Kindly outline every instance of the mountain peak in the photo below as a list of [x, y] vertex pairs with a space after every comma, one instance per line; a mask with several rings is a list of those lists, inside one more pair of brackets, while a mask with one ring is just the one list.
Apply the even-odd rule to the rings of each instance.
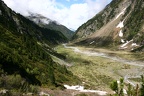
[[28, 18], [33, 21], [37, 24], [41, 23], [44, 24], [49, 24], [50, 22], [54, 22], [50, 19], [45, 17], [40, 14], [34, 13], [29, 13], [29, 14]]
[[43, 15], [35, 13], [30, 13], [30, 14], [27, 18], [31, 20], [37, 24], [41, 27], [48, 28], [49, 29], [58, 31], [62, 33], [63, 35], [69, 39], [71, 39], [72, 35], [73, 37], [74, 32], [69, 29], [63, 25], [62, 25], [56, 21], [55, 21], [43, 16]]
[[[142, 43], [144, 41], [144, 37], [143, 33], [144, 31], [142, 26], [144, 25], [144, 5], [143, 7], [144, 3], [143, 0], [138, 0], [140, 1], [134, 0], [113, 0], [110, 4], [106, 6], [106, 8], [99, 13], [95, 15], [92, 19], [88, 20], [86, 23], [79, 27], [76, 33], [73, 37], [73, 40], [79, 44], [89, 45], [98, 46], [113, 46], [113, 45], [118, 47], [118, 49], [122, 49], [131, 50], [135, 49], [141, 46], [144, 46]], [[125, 47], [123, 47], [123, 43], [125, 43]], [[94, 41], [96, 43], [90, 43]], [[134, 45], [138, 45], [139, 46], [134, 46]]]

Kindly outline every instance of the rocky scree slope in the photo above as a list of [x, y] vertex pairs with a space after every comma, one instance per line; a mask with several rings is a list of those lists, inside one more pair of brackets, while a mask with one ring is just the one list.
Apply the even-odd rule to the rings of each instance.
[[107, 47], [108, 46], [117, 46], [118, 49], [129, 50], [137, 50], [144, 51], [144, 1], [142, 0], [113, 0], [112, 2], [105, 7], [102, 11], [97, 14], [91, 19], [89, 20], [78, 28], [75, 34], [72, 39], [77, 44], [93, 46]]
[[53, 46], [59, 44], [59, 43], [63, 43], [67, 40], [64, 35], [56, 31], [48, 29], [42, 28], [37, 25], [31, 21], [27, 19], [21, 15], [16, 13], [10, 9], [5, 5], [3, 1], [0, 0], [0, 89], [2, 88], [10, 90], [18, 90], [22, 91], [22, 89], [27, 90], [28, 90], [29, 85], [33, 85], [46, 86], [50, 88], [53, 87], [63, 86], [63, 83], [71, 83], [77, 81], [77, 79], [71, 72], [67, 70], [65, 66], [61, 65], [58, 64], [53, 61], [50, 55], [51, 54], [55, 55], [64, 59], [65, 57], [57, 53], [53, 50], [52, 49]]
[[68, 37], [66, 38], [70, 40], [74, 34], [75, 33], [63, 25], [60, 24], [56, 21], [54, 21], [50, 19], [39, 14], [30, 13], [30, 15], [26, 17], [28, 18], [28, 19], [33, 21], [41, 27], [46, 28], [57, 31], [61, 32], [65, 37]]

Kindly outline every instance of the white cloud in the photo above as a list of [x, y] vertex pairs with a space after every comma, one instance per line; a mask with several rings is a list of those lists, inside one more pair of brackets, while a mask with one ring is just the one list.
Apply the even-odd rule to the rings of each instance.
[[[56, 0], [3, 0], [8, 6], [17, 12], [22, 14], [24, 15], [28, 15], [28, 12], [38, 13], [43, 15], [53, 20], [55, 20], [64, 25], [68, 27], [68, 28], [77, 29], [78, 27], [89, 19], [93, 17], [93, 16], [104, 8], [104, 6], [110, 2], [110, 0], [82, 0], [83, 2], [76, 4], [72, 4], [72, 5], [68, 7], [64, 7], [67, 5], [64, 5], [61, 3], [56, 2]], [[65, 1], [71, 2], [71, 0], [67, 0]], [[73, 0], [75, 1], [77, 0]]]

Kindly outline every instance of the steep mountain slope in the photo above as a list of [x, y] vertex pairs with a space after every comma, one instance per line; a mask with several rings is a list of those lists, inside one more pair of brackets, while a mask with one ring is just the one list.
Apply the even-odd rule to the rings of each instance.
[[42, 28], [36, 25], [36, 24], [29, 20], [19, 14], [17, 14], [10, 9], [5, 5], [3, 1], [0, 1], [0, 88], [4, 89], [13, 90], [20, 90], [18, 91], [28, 90], [28, 88], [26, 88], [29, 84], [46, 86], [50, 87], [51, 86], [53, 87], [60, 86], [64, 83], [72, 82], [77, 80], [77, 78], [70, 72], [65, 68], [67, 67], [58, 64], [53, 61], [50, 55], [51, 54], [64, 58], [65, 57], [53, 51], [51, 47], [58, 44], [58, 43], [65, 42], [68, 40], [60, 33], [59, 32], [47, 29]]
[[50, 19], [43, 16], [39, 14], [36, 14], [30, 13], [30, 16], [26, 17], [29, 19], [33, 21], [40, 26], [46, 28], [53, 30], [60, 31], [62, 34], [63, 32], [63, 35], [69, 39], [71, 39], [71, 38], [74, 34], [74, 32], [70, 30], [66, 27], [60, 24], [55, 21], [50, 20]]
[[91, 19], [81, 26], [78, 29], [73, 37], [73, 40], [78, 44], [90, 45], [97, 46], [118, 46], [119, 49], [124, 49], [133, 50], [133, 49], [141, 47], [140, 49], [142, 50], [144, 45], [144, 27], [143, 29], [144, 23], [144, 1], [142, 0], [113, 0], [110, 4], [106, 6], [107, 7]]

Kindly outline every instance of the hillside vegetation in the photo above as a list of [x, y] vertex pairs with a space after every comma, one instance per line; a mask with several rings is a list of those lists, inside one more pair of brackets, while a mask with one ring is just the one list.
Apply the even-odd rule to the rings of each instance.
[[74, 36], [73, 37], [73, 42], [78, 45], [92, 46], [101, 47], [105, 47], [109, 48], [112, 47], [116, 49], [128, 50], [131, 51], [131, 50], [136, 51], [144, 51], [144, 13], [143, 15], [144, 9], [144, 1], [142, 0], [112, 0], [112, 2], [105, 7], [102, 11], [97, 14], [92, 18], [78, 28]]
[[6, 89], [11, 91], [24, 92], [30, 92], [34, 90], [34, 85], [46, 87], [51, 88], [61, 87], [62, 89], [64, 83], [74, 83], [78, 82], [78, 79], [69, 71], [68, 71], [64, 65], [58, 65], [60, 64], [54, 62], [51, 57], [50, 55], [54, 55], [63, 58], [65, 57], [55, 52], [52, 48], [56, 45], [67, 41], [66, 37], [62, 34], [57, 31], [52, 30], [43, 28], [40, 27], [35, 24], [19, 14], [17, 14], [10, 9], [1, 1], [0, 2], [0, 55], [0, 89]]

